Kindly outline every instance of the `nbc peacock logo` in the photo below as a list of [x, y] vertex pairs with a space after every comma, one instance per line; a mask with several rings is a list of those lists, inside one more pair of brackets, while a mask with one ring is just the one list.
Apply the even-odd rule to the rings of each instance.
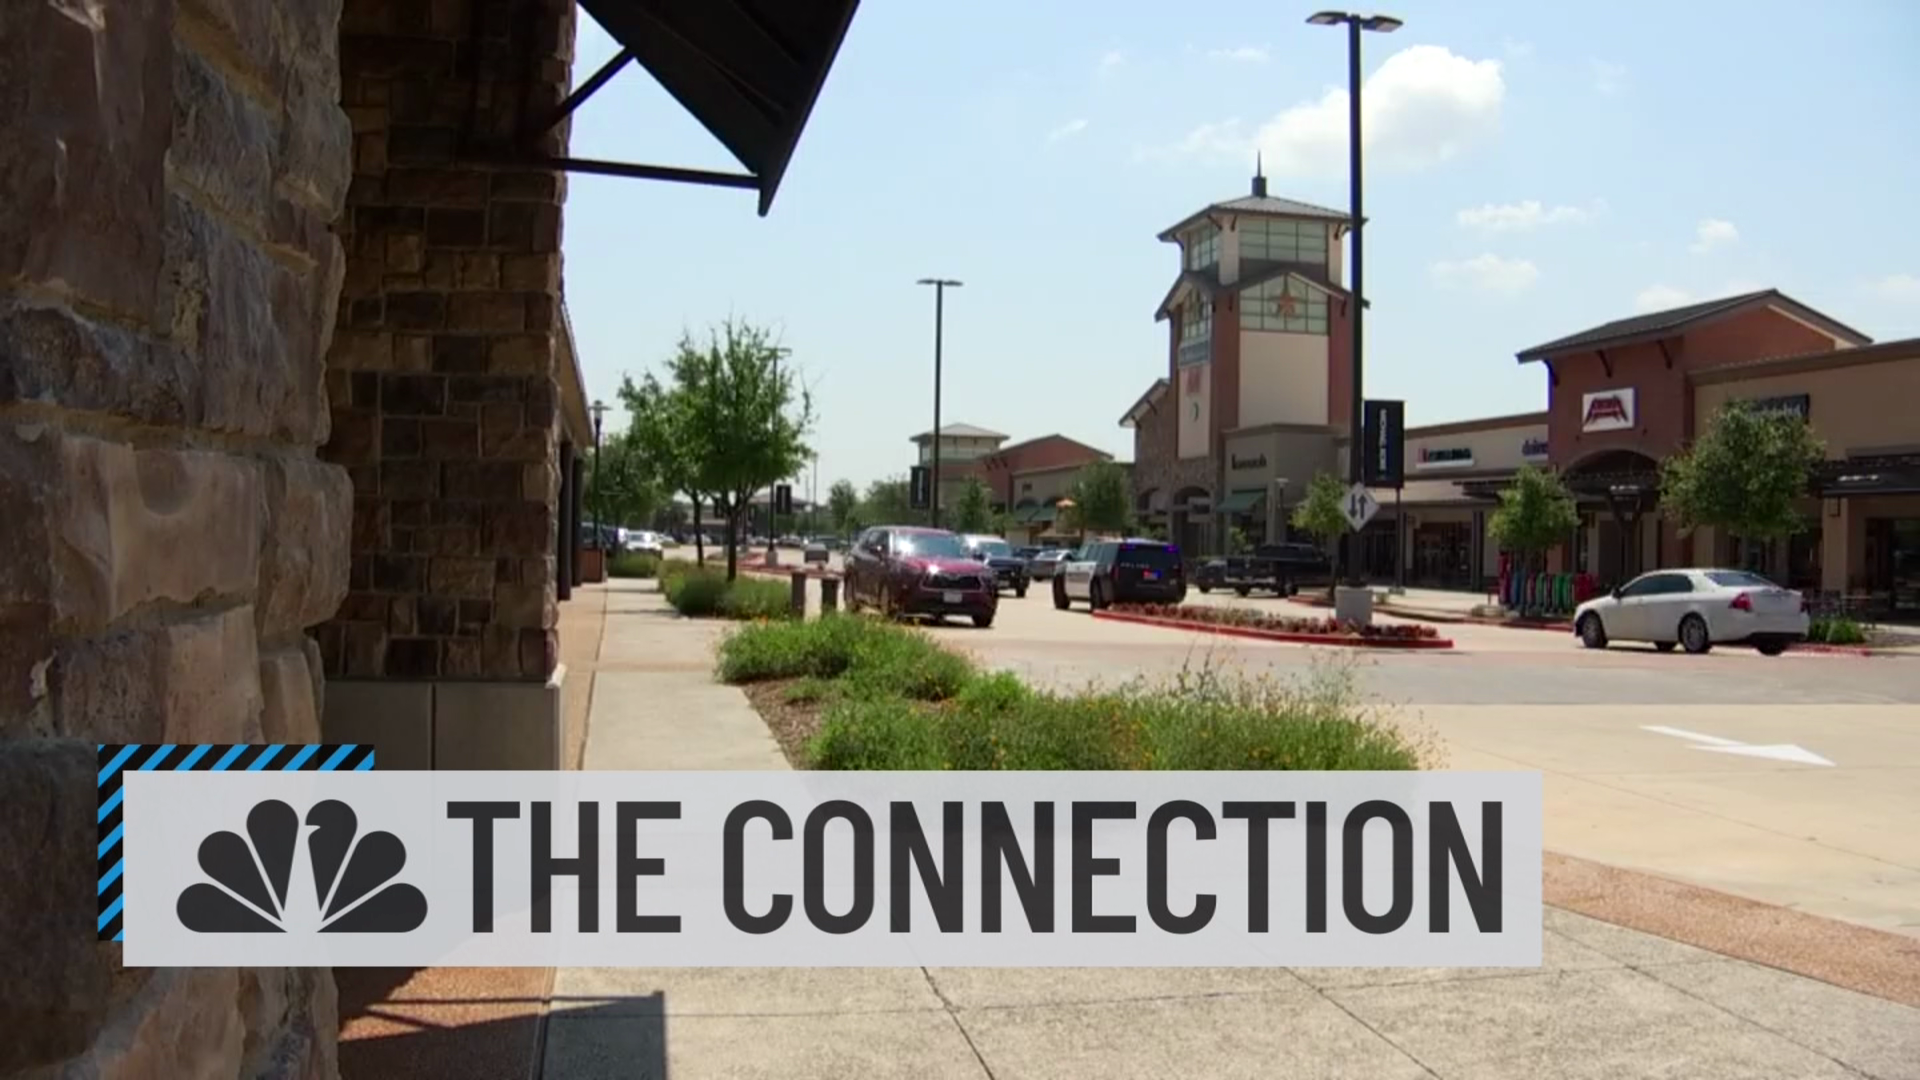
[[392, 882], [406, 865], [406, 848], [397, 836], [382, 830], [359, 835], [356, 813], [339, 799], [319, 802], [306, 813], [307, 855], [314, 892], [290, 898], [301, 823], [295, 809], [283, 802], [268, 799], [255, 805], [247, 816], [245, 837], [225, 830], [208, 835], [199, 847], [198, 863], [211, 882], [195, 883], [181, 892], [175, 909], [182, 926], [199, 933], [281, 933], [308, 929], [324, 933], [408, 933], [425, 921], [428, 901], [415, 885]]

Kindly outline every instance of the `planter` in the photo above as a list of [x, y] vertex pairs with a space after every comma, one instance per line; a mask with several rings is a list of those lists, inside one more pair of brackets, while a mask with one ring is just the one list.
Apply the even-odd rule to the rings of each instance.
[[1340, 647], [1415, 650], [1452, 649], [1455, 643], [1421, 627], [1403, 632], [1380, 627], [1370, 634], [1322, 628], [1317, 620], [1301, 620], [1298, 627], [1275, 625], [1279, 619], [1267, 623], [1222, 621], [1144, 610], [1106, 610], [1093, 612], [1095, 618], [1248, 639]]
[[578, 549], [576, 555], [580, 568], [582, 581], [588, 583], [601, 583], [607, 579], [605, 552], [597, 549]]

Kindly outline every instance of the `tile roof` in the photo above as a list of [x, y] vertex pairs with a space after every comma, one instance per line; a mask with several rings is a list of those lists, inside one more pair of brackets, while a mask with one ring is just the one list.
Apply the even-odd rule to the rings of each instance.
[[1347, 212], [1291, 199], [1264, 195], [1247, 195], [1210, 204], [1160, 233], [1158, 239], [1169, 242], [1182, 230], [1201, 218], [1214, 213], [1248, 213], [1349, 223], [1351, 219]]
[[[1004, 434], [966, 423], [956, 423], [941, 426], [940, 435], [947, 437], [980, 438], [993, 438], [1004, 439], [1010, 437]], [[913, 436], [910, 441], [929, 440], [932, 436], [932, 431], [926, 431]]]
[[1857, 339], [1856, 344], [1863, 344], [1871, 339], [1773, 289], [1766, 289], [1616, 320], [1521, 351], [1516, 357], [1523, 363], [1567, 352], [1595, 349], [1661, 336], [1680, 330], [1700, 321], [1762, 302], [1775, 303], [1790, 309], [1798, 316], [1821, 324], [1839, 335]]

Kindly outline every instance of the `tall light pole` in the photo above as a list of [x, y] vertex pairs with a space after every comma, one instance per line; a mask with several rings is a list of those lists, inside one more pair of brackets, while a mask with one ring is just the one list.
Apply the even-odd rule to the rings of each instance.
[[[768, 492], [766, 516], [767, 542], [767, 563], [772, 566], [777, 560], [775, 539], [774, 506], [777, 486], [781, 482], [777, 480], [770, 484]], [[772, 351], [772, 370], [777, 395], [781, 376], [781, 360], [791, 355], [791, 349], [784, 347], [775, 347]], [[780, 419], [777, 409], [771, 420], [773, 428], [770, 434], [776, 432]], [[782, 407], [784, 407], [784, 399], [782, 395]]]
[[930, 480], [930, 526], [939, 528], [940, 475], [942, 352], [944, 293], [948, 287], [960, 288], [963, 283], [955, 279], [924, 278], [918, 281], [919, 286], [934, 286], [936, 299], [934, 353], [934, 402]]
[[[1348, 41], [1350, 205], [1351, 229], [1351, 396], [1349, 413], [1350, 483], [1357, 484], [1364, 482], [1362, 325], [1364, 311], [1362, 230], [1364, 221], [1362, 193], [1362, 88], [1361, 31], [1389, 33], [1401, 28], [1403, 21], [1390, 16], [1324, 11], [1309, 16], [1308, 24], [1324, 26], [1345, 25]], [[1346, 572], [1350, 584], [1359, 586], [1362, 543], [1358, 529], [1348, 535]]]
[[603, 417], [607, 407], [602, 400], [596, 399], [590, 407], [593, 422], [594, 452], [592, 485], [595, 547], [601, 551], [604, 559], [608, 555], [602, 524], [602, 507], [605, 479], [601, 469], [601, 452]]

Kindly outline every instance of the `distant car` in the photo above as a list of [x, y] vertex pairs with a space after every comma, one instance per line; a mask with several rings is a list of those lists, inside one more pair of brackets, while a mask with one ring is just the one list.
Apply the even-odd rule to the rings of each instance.
[[1073, 601], [1084, 601], [1096, 612], [1116, 602], [1154, 602], [1178, 604], [1185, 600], [1187, 590], [1183, 566], [1178, 547], [1161, 541], [1133, 538], [1090, 542], [1071, 558], [1061, 563], [1053, 578], [1053, 598], [1056, 609], [1067, 609]]
[[997, 589], [1012, 589], [1017, 598], [1024, 598], [1028, 590], [1029, 580], [1027, 562], [1017, 556], [1005, 538], [987, 535], [964, 535], [962, 539], [970, 556], [988, 565], [995, 575]]
[[666, 545], [666, 538], [660, 534], [645, 530], [622, 530], [625, 534], [623, 539], [627, 550], [656, 555], [662, 554]]
[[1601, 649], [1614, 640], [1649, 642], [1664, 653], [1679, 645], [1692, 654], [1705, 654], [1716, 644], [1750, 644], [1763, 655], [1778, 656], [1792, 644], [1806, 639], [1810, 622], [1806, 600], [1798, 591], [1783, 588], [1763, 576], [1741, 569], [1665, 569], [1644, 574], [1607, 594], [1584, 602], [1575, 610], [1574, 632], [1587, 648]]
[[1042, 549], [1028, 560], [1028, 572], [1030, 580], [1041, 580], [1053, 578], [1062, 562], [1073, 553], [1066, 549]]
[[1325, 585], [1331, 582], [1333, 574], [1331, 562], [1324, 551], [1311, 544], [1301, 543], [1260, 544], [1248, 555], [1208, 559], [1195, 569], [1192, 584], [1204, 594], [1216, 588], [1231, 589], [1242, 597], [1257, 589], [1272, 591], [1280, 595], [1292, 595], [1304, 586]]
[[912, 526], [879, 526], [864, 531], [847, 554], [843, 573], [848, 610], [856, 612], [870, 605], [888, 618], [913, 615], [969, 617], [978, 628], [991, 627], [997, 610], [998, 594], [993, 569], [969, 555], [962, 539], [951, 532]]

